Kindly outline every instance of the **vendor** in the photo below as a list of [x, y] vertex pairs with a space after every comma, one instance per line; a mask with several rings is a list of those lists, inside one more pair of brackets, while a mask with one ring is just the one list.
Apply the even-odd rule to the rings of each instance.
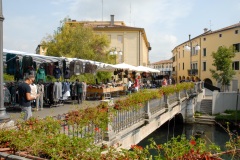
[[116, 86], [116, 82], [114, 78], [114, 76], [112, 76], [111, 79], [110, 83], [112, 83], [112, 86], [115, 87]]

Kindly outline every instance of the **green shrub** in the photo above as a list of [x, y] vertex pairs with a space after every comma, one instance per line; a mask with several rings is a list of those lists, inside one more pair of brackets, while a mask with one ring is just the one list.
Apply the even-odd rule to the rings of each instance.
[[3, 76], [4, 81], [14, 81], [14, 75], [11, 75], [4, 73]]

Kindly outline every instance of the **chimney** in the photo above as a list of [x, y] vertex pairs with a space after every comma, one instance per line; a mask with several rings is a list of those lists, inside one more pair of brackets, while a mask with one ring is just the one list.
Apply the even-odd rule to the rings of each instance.
[[208, 31], [208, 28], [204, 28], [204, 33]]
[[111, 20], [110, 25], [113, 26], [114, 24], [114, 15], [111, 15]]

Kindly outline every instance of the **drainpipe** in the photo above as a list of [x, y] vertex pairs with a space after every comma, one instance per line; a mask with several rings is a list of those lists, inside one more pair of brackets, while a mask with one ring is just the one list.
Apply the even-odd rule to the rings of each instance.
[[140, 64], [141, 54], [141, 49], [140, 45], [141, 41], [141, 31], [139, 31], [139, 59], [138, 66], [142, 65]]

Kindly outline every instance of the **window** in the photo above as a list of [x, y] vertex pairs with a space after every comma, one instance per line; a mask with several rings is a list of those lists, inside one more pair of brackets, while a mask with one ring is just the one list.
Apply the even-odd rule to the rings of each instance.
[[182, 69], [184, 70], [184, 62], [183, 65]]
[[206, 38], [203, 38], [203, 41], [206, 41]]
[[235, 30], [235, 34], [238, 34], [238, 30]]
[[206, 56], [206, 48], [203, 48], [203, 56]]
[[239, 61], [236, 61], [232, 63], [232, 69], [235, 70], [239, 70]]
[[222, 34], [219, 34], [219, 37], [222, 37]]
[[118, 35], [117, 38], [117, 39], [119, 43], [123, 43], [123, 36], [122, 35]]
[[240, 52], [240, 43], [236, 43], [238, 44], [233, 44], [233, 46], [236, 52]]
[[192, 63], [192, 69], [198, 69], [197, 63]]
[[206, 62], [203, 62], [203, 71], [206, 71]]

